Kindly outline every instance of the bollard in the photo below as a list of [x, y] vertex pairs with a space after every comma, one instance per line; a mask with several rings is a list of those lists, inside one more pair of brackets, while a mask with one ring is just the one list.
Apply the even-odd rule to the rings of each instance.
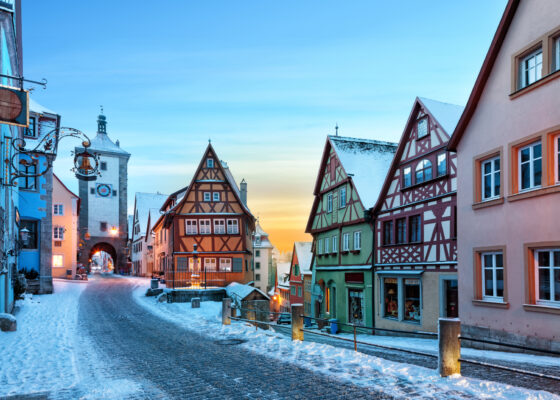
[[229, 298], [224, 298], [222, 301], [222, 325], [230, 325], [231, 323], [231, 299]]
[[460, 332], [460, 320], [457, 318], [439, 318], [438, 335], [439, 346], [438, 369], [441, 377], [446, 377], [455, 374], [460, 374], [460, 342], [459, 338]]
[[197, 297], [193, 297], [191, 300], [191, 307], [194, 308], [200, 308], [200, 305], [201, 299]]
[[303, 319], [302, 315], [304, 311], [302, 304], [291, 304], [291, 311], [292, 333], [292, 340], [297, 340], [304, 341], [303, 323]]

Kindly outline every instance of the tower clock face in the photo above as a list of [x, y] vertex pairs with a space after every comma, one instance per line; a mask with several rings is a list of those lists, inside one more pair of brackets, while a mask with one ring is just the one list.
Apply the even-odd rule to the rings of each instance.
[[98, 196], [103, 197], [108, 197], [111, 195], [112, 189], [110, 185], [106, 184], [97, 184], [96, 187], [96, 192]]

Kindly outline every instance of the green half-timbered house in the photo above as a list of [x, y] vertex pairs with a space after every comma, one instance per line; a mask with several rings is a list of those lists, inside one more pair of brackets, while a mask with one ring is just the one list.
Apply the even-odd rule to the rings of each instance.
[[314, 191], [314, 201], [306, 229], [313, 237], [315, 292], [313, 311], [314, 316], [322, 318], [335, 318], [342, 323], [352, 323], [371, 326], [373, 314], [371, 309], [372, 297], [373, 227], [365, 212], [375, 204], [396, 149], [396, 144], [373, 140], [333, 136], [328, 136], [326, 142]]

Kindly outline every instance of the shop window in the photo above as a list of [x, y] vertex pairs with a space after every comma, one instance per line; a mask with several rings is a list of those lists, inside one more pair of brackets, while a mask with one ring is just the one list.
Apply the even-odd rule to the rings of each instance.
[[358, 290], [352, 289], [348, 291], [348, 304], [349, 308], [348, 313], [348, 320], [350, 324], [365, 325], [365, 317], [364, 319], [365, 311], [365, 307], [363, 295], [363, 290]]
[[384, 317], [389, 318], [398, 319], [398, 312], [399, 306], [398, 302], [399, 298], [398, 293], [398, 282], [397, 278], [384, 278], [383, 281], [384, 305]]
[[421, 311], [422, 307], [421, 296], [421, 278], [392, 277], [383, 278], [383, 315], [386, 318], [409, 322], [421, 323]]
[[404, 279], [404, 313], [403, 320], [407, 321], [420, 322], [421, 318], [420, 297], [420, 279], [410, 279], [406, 278], [408, 279]]
[[38, 243], [38, 221], [28, 220], [24, 220], [22, 219], [20, 223], [20, 231], [26, 229], [29, 231], [27, 240], [23, 242], [23, 249], [37, 249]]

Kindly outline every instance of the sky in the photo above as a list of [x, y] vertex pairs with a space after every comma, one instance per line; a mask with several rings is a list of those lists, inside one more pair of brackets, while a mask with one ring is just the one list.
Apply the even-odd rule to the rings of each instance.
[[[62, 125], [77, 128], [93, 138], [101, 104], [108, 121], [108, 135], [130, 153], [128, 184], [128, 209], [132, 213], [135, 192], [157, 192], [168, 194], [189, 183], [210, 138], [219, 157], [227, 162], [238, 183], [244, 178], [248, 183], [248, 206], [281, 252], [291, 250], [294, 241], [311, 240], [305, 231], [313, 200], [313, 190], [325, 141], [338, 123], [339, 135], [398, 142], [416, 96], [465, 105], [506, 4], [507, 0], [431, 1], [404, 0], [392, 2], [373, 0], [338, 1], [330, 0], [245, 1], [143, 0], [54, 1], [22, 0], [24, 77], [35, 80], [48, 79], [47, 90], [36, 86], [31, 97], [62, 116]], [[75, 140], [61, 141], [54, 171], [69, 188], [77, 192], [78, 182], [70, 171]]]

